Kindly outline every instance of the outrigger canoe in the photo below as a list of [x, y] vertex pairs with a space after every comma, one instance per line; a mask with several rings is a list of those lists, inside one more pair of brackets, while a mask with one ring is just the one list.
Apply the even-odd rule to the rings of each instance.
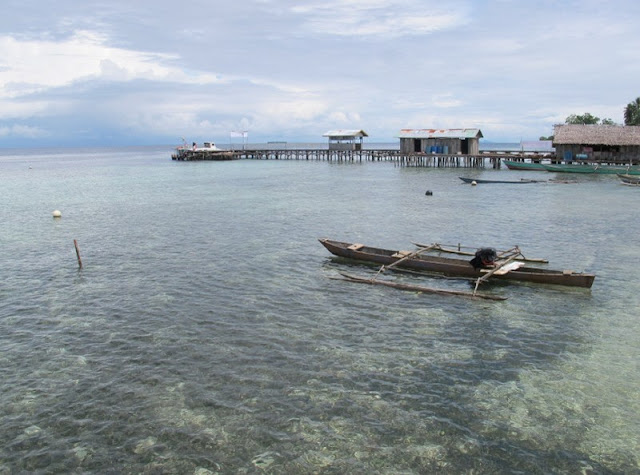
[[525, 179], [521, 179], [518, 181], [496, 180], [481, 179], [464, 177], [459, 177], [459, 179], [466, 183], [473, 184], [474, 182], [477, 184], [488, 184], [492, 183], [507, 184], [514, 184], [535, 183], [540, 183], [544, 181], [537, 180]]
[[489, 184], [493, 183], [504, 184], [511, 184], [534, 183], [545, 183], [549, 184], [568, 183], [578, 183], [574, 180], [561, 180], [557, 179], [543, 180], [538, 180], [526, 179], [522, 178], [518, 181], [496, 180], [477, 179], [464, 177], [459, 177], [463, 182], [471, 184]]
[[[408, 253], [404, 251], [391, 250], [372, 247], [361, 244], [337, 241], [324, 238], [318, 241], [330, 252], [336, 256], [389, 266], [401, 260], [398, 267], [441, 274], [448, 276], [476, 279], [480, 279], [487, 274], [487, 269], [475, 269], [468, 260], [427, 255], [417, 255], [407, 258]], [[524, 265], [504, 273], [494, 273], [489, 279], [557, 285], [586, 288], [591, 288], [595, 278], [595, 274], [574, 272], [570, 270], [552, 270]]]
[[640, 176], [631, 175], [625, 174], [619, 174], [616, 176], [618, 176], [623, 184], [628, 185], [636, 186], [640, 186]]
[[544, 169], [550, 172], [565, 173], [596, 174], [617, 174], [640, 175], [640, 168], [628, 166], [613, 166], [594, 164], [596, 165], [586, 164], [555, 164], [551, 165], [544, 165]]

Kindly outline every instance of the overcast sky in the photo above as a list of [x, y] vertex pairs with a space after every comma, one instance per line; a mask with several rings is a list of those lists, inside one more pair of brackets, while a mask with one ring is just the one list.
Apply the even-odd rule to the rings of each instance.
[[588, 113], [623, 124], [623, 107], [640, 95], [640, 4], [639, 0], [577, 1], [465, 0], [175, 0], [3, 0], [0, 18], [0, 147], [75, 145], [148, 145], [210, 140], [223, 145], [230, 142], [230, 131], [248, 131], [248, 141], [323, 142], [322, 133], [337, 129], [364, 129], [370, 136], [366, 142], [395, 142], [401, 128], [480, 128], [487, 142], [534, 140], [553, 133], [552, 126], [572, 114]]

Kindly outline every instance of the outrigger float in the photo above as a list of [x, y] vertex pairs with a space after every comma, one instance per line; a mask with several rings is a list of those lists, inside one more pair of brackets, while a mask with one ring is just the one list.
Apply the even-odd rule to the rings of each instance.
[[[460, 246], [456, 249], [437, 244], [423, 245], [414, 243], [418, 249], [414, 251], [401, 251], [376, 248], [357, 243], [342, 242], [325, 238], [318, 240], [328, 251], [337, 256], [382, 265], [373, 277], [367, 278], [341, 273], [342, 277], [353, 282], [373, 284], [430, 293], [447, 294], [495, 300], [503, 300], [507, 298], [478, 292], [479, 285], [488, 279], [590, 288], [595, 278], [595, 274], [575, 272], [570, 270], [551, 270], [527, 265], [528, 262], [546, 263], [546, 259], [525, 258], [517, 246], [505, 251], [498, 251], [488, 248], [479, 250], [474, 254], [462, 250]], [[449, 276], [476, 280], [473, 292], [456, 291], [396, 283], [377, 279], [380, 273], [396, 266], [400, 268], [430, 272]], [[476, 256], [470, 260], [429, 255], [424, 255], [430, 252], [444, 252]], [[485, 264], [482, 252], [488, 252], [494, 256]]]

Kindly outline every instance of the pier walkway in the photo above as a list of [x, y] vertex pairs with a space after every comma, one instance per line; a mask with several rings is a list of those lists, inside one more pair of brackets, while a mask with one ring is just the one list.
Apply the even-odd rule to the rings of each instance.
[[339, 162], [391, 162], [398, 166], [411, 167], [465, 168], [491, 168], [500, 169], [502, 159], [522, 161], [538, 161], [543, 160], [550, 162], [555, 161], [555, 156], [547, 152], [497, 151], [482, 151], [477, 154], [455, 154], [405, 153], [398, 150], [381, 149], [343, 150], [293, 148], [291, 149], [262, 149], [228, 150], [222, 154], [218, 152], [192, 152], [188, 150], [172, 155], [172, 160], [189, 161], [198, 161], [207, 160], [211, 161], [228, 160], [297, 160]]

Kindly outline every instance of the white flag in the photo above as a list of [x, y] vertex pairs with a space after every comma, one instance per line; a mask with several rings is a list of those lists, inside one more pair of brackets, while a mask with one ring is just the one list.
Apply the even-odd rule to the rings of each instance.
[[247, 131], [231, 131], [230, 133], [230, 137], [247, 137]]

